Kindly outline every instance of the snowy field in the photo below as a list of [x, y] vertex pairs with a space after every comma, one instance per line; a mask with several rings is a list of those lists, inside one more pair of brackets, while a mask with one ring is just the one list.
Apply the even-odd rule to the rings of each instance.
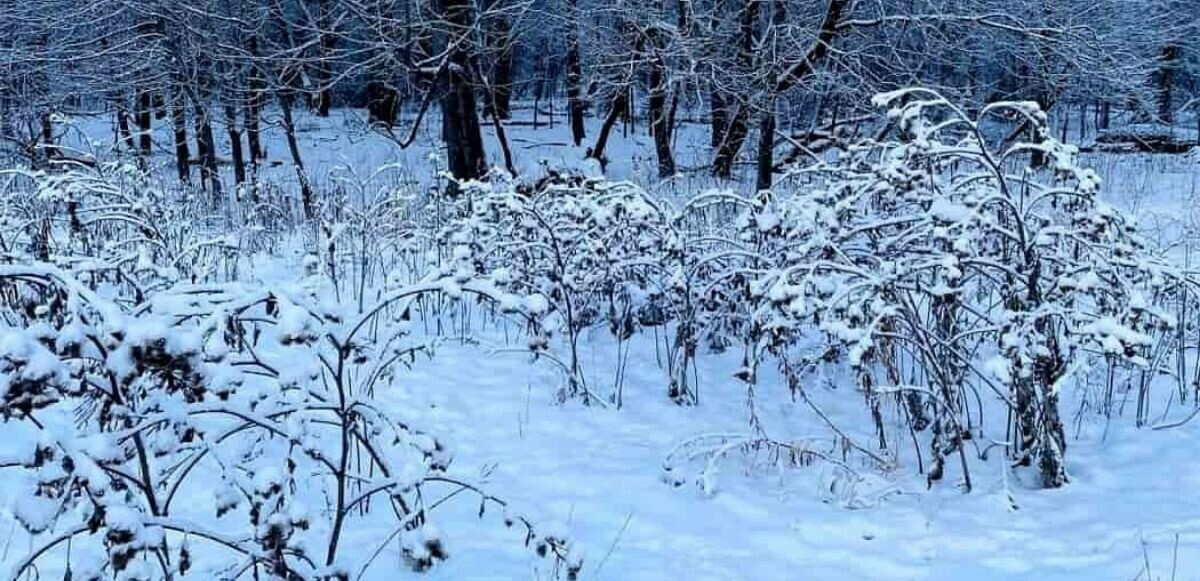
[[[679, 407], [667, 399], [662, 339], [645, 330], [618, 348], [605, 328], [586, 331], [580, 356], [589, 385], [608, 394], [621, 348], [628, 351], [621, 408], [557, 402], [562, 374], [518, 349], [524, 342], [503, 325], [467, 322], [475, 326], [472, 341], [458, 341], [456, 333], [425, 328], [418, 333], [437, 339], [433, 357], [417, 357], [375, 400], [401, 417], [412, 417], [449, 444], [456, 473], [475, 477], [542, 526], [558, 529], [584, 554], [581, 579], [635, 580], [946, 579], [1200, 579], [1200, 420], [1168, 429], [1151, 429], [1186, 414], [1155, 400], [1149, 427], [1135, 428], [1129, 414], [1108, 421], [1094, 409], [1080, 409], [1081, 394], [1065, 389], [1061, 407], [1069, 438], [1067, 487], [1042, 490], [998, 453], [974, 464], [972, 492], [963, 494], [955, 473], [929, 488], [900, 426], [888, 437], [900, 447], [895, 470], [880, 472], [852, 463], [853, 474], [831, 462], [792, 467], [766, 451], [736, 452], [707, 466], [705, 460], [671, 463], [667, 457], [678, 444], [699, 436], [749, 434], [745, 388], [732, 377], [740, 365], [740, 349], [697, 357], [700, 405]], [[301, 117], [302, 155], [319, 192], [341, 187], [352, 204], [398, 187], [419, 196], [433, 186], [441, 169], [434, 128], [405, 150], [362, 128], [361, 112], [336, 110], [330, 118]], [[1142, 233], [1186, 264], [1194, 264], [1200, 213], [1200, 157], [1088, 153], [1084, 158], [1104, 179], [1103, 198], [1136, 216]], [[549, 579], [548, 563], [521, 546], [522, 533], [503, 526], [499, 511], [489, 510], [480, 519], [478, 502], [465, 495], [448, 499], [435, 518], [450, 558], [418, 576], [433, 579]], [[838, 447], [827, 419], [854, 439], [869, 442], [875, 435], [860, 401], [835, 377], [809, 392], [827, 418], [793, 398], [777, 373], [764, 369], [758, 385], [758, 421], [778, 441], [813, 441], [829, 451]], [[705, 172], [689, 172], [663, 183], [654, 178], [653, 144], [641, 124], [629, 136], [615, 131], [608, 176], [640, 183], [657, 196], [676, 201], [718, 186]], [[560, 118], [553, 129], [514, 125], [507, 130], [522, 177], [537, 178], [546, 166], [591, 171]], [[287, 284], [301, 277], [312, 234], [292, 233], [243, 260], [231, 276], [247, 283]], [[388, 530], [368, 523], [348, 531], [344, 544], [352, 572], [375, 558], [363, 579], [384, 580], [409, 576], [396, 545], [378, 545]], [[10, 566], [41, 542], [23, 533], [13, 517], [23, 499], [6, 485], [0, 561]], [[271, 128], [267, 142], [269, 161], [259, 178], [287, 192], [296, 183], [280, 133]], [[77, 118], [71, 141], [81, 152], [101, 152], [113, 143], [110, 117]], [[704, 126], [683, 124], [676, 145], [680, 166], [697, 166], [709, 148]], [[156, 136], [155, 166], [168, 177], [173, 169], [166, 124]], [[12, 423], [0, 431], [0, 457], [15, 454], [21, 437]], [[211, 506], [216, 490], [188, 490], [187, 505]], [[21, 579], [62, 579], [64, 570], [50, 563]], [[1116, 396], [1122, 408], [1133, 405], [1130, 389]], [[484, 141], [492, 151], [495, 143], [488, 125]]]

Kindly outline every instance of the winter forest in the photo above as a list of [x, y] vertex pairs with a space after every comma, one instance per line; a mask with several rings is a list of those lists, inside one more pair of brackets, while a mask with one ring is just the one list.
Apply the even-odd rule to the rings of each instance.
[[1200, 263], [1200, 101], [1200, 3], [1195, 0], [0, 0], [0, 574], [11, 580], [427, 580], [1200, 579]]

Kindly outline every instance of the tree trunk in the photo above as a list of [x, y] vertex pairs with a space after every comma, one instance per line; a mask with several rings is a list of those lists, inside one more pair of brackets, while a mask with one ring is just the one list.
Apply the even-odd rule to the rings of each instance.
[[218, 172], [215, 139], [209, 114], [206, 108], [200, 104], [195, 104], [194, 108], [197, 139], [197, 147], [200, 164], [202, 183], [210, 187], [214, 200], [219, 199], [221, 192], [221, 186]]
[[390, 130], [395, 124], [398, 102], [398, 93], [384, 82], [373, 80], [368, 82], [366, 90], [368, 103], [367, 104], [369, 123], [382, 125]]
[[42, 151], [47, 164], [57, 158], [59, 153], [57, 145], [55, 143], [53, 132], [53, 120], [50, 112], [43, 112], [40, 117], [40, 137]]
[[1065, 437], [1064, 428], [1059, 415], [1059, 397], [1052, 386], [1045, 385], [1042, 406], [1042, 414], [1043, 428], [1039, 467], [1042, 477], [1042, 483], [1045, 488], [1059, 488], [1068, 482], [1065, 466]]
[[[500, 146], [505, 164], [506, 169], [510, 175], [516, 176], [518, 173], [504, 127], [499, 114], [499, 108], [493, 106], [491, 117], [498, 142]], [[494, 99], [495, 93], [492, 94]]]
[[119, 136], [128, 152], [132, 152], [136, 151], [136, 147], [134, 138], [132, 134], [129, 122], [129, 116], [125, 106], [124, 98], [118, 98], [116, 106], [116, 116]]
[[305, 219], [311, 222], [315, 217], [315, 206], [314, 193], [305, 171], [295, 131], [295, 125], [292, 112], [292, 95], [280, 92], [279, 99], [282, 115], [286, 141], [292, 158], [293, 164], [301, 190], [301, 200]]
[[173, 130], [173, 139], [177, 173], [181, 183], [190, 183], [190, 156], [188, 143], [184, 97], [182, 91], [178, 91], [173, 97], [170, 108]]
[[724, 135], [720, 141], [713, 163], [713, 175], [719, 178], [729, 178], [732, 174], [732, 167], [748, 133], [749, 110], [747, 104], [740, 104], [735, 114], [727, 123]]
[[149, 91], [141, 91], [138, 95], [136, 106], [136, 117], [139, 133], [139, 146], [140, 154], [144, 157], [149, 158], [152, 153], [152, 100]]
[[[732, 173], [732, 166], [748, 133], [750, 116], [749, 115], [751, 88], [747, 87], [741, 93], [736, 113], [725, 124], [725, 130], [719, 141], [713, 164], [713, 175], [720, 178], [729, 178]], [[755, 42], [759, 19], [761, 0], [744, 0], [742, 7], [738, 13], [739, 23], [738, 34], [736, 39], [738, 72], [747, 78], [754, 76]]]
[[237, 124], [237, 116], [235, 107], [231, 104], [225, 104], [224, 111], [228, 136], [230, 141], [232, 162], [234, 167], [235, 182], [238, 186], [246, 182], [246, 170], [241, 137], [241, 132]]
[[443, 137], [446, 144], [449, 170], [456, 179], [462, 180], [475, 179], [483, 176], [486, 172], [486, 161], [473, 89], [460, 72], [453, 72], [448, 74], [450, 86], [442, 98], [443, 120]]
[[496, 116], [500, 119], [506, 120], [511, 118], [511, 100], [512, 96], [514, 51], [510, 46], [503, 51], [495, 69], [493, 80], [493, 98]]
[[499, 13], [489, 18], [489, 22], [485, 29], [485, 40], [489, 52], [496, 55], [491, 65], [490, 78], [491, 94], [485, 107], [485, 115], [492, 115], [502, 120], [511, 119], [511, 101], [516, 44], [512, 41], [511, 34], [512, 25], [508, 15], [503, 12], [502, 0], [488, 0], [486, 5], [488, 9], [497, 8]]
[[[1032, 168], [1037, 169], [1045, 167], [1049, 162], [1049, 158], [1045, 151], [1039, 150], [1032, 150], [1030, 164]], [[1035, 96], [1035, 102], [1037, 102], [1043, 112], [1047, 115], [1047, 119], [1054, 104], [1049, 95], [1048, 91], [1043, 91]], [[1036, 130], [1033, 125], [1029, 125], [1029, 139], [1031, 143], [1041, 143], [1042, 137], [1036, 134]], [[1047, 121], [1047, 132], [1051, 130]]]
[[254, 95], [244, 109], [244, 123], [247, 136], [248, 155], [252, 169], [257, 170], [259, 160], [265, 159], [265, 152], [262, 145], [259, 118], [259, 107], [257, 102], [259, 98]]
[[599, 161], [603, 172], [606, 168], [608, 160], [605, 155], [605, 150], [612, 128], [619, 119], [623, 111], [627, 108], [628, 92], [623, 89], [616, 89], [609, 112], [601, 127], [601, 129], [594, 146], [588, 152], [588, 156]]
[[152, 100], [152, 107], [154, 114], [154, 119], [159, 120], [165, 120], [168, 114], [168, 111], [163, 94], [159, 93], [154, 93]]
[[[442, 122], [443, 136], [447, 149], [448, 166], [452, 175], [459, 180], [477, 179], [486, 174], [487, 165], [473, 86], [471, 82], [471, 55], [474, 51], [471, 36], [450, 40], [456, 45], [450, 56], [450, 65], [443, 74], [444, 88], [442, 96]], [[444, 0], [444, 15], [452, 30], [469, 31], [473, 18], [471, 12], [472, 0]]]
[[[249, 92], [244, 110], [244, 124], [246, 132], [249, 158], [252, 169], [257, 173], [258, 161], [266, 158], [262, 145], [260, 135], [259, 113], [264, 100], [265, 90], [265, 84], [257, 68], [252, 68], [249, 74], [248, 83]], [[254, 36], [248, 40], [248, 48], [251, 56], [257, 56], [257, 40]]]
[[1158, 115], [1161, 121], [1168, 124], [1173, 123], [1173, 95], [1176, 82], [1176, 71], [1178, 67], [1181, 51], [1179, 45], [1169, 44], [1162, 49], [1159, 61], [1159, 69], [1156, 74], [1157, 80]]
[[676, 168], [671, 147], [671, 141], [673, 130], [670, 121], [670, 114], [667, 108], [667, 84], [665, 64], [659, 55], [652, 60], [650, 74], [649, 111], [651, 119], [651, 131], [654, 141], [658, 164], [658, 174], [661, 179], [675, 175]]
[[757, 170], [756, 189], [760, 191], [772, 189], [773, 181], [775, 131], [776, 116], [773, 107], [769, 107], [761, 113], [759, 133], [760, 132], [757, 156]]
[[710, 85], [709, 94], [710, 116], [710, 146], [715, 149], [720, 146], [727, 130], [728, 116], [724, 97], [715, 82]]
[[329, 117], [333, 98], [331, 85], [332, 79], [331, 60], [336, 36], [329, 30], [329, 0], [318, 0], [318, 34], [319, 56], [315, 73], [318, 93], [315, 105], [316, 114], [321, 117]]
[[[586, 136], [584, 122], [584, 115], [585, 105], [583, 100], [582, 79], [582, 70], [577, 23], [571, 23], [568, 30], [566, 64], [566, 71], [568, 110], [573, 141], [576, 146], [580, 145]], [[575, 5], [572, 1], [572, 10]]]

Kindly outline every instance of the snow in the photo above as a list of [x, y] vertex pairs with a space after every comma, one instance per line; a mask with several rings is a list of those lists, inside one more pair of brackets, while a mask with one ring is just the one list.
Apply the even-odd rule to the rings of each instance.
[[[511, 351], [523, 341], [494, 330], [483, 332], [477, 344], [441, 341], [432, 359], [419, 358], [376, 396], [378, 405], [445, 438], [457, 471], [478, 476], [510, 506], [481, 508], [467, 494], [448, 500], [431, 523], [385, 548], [363, 579], [386, 580], [408, 572], [397, 547], [406, 547], [414, 558], [429, 557], [431, 542], [443, 543], [449, 557], [424, 575], [431, 580], [545, 578], [546, 562], [532, 557], [519, 526], [504, 527], [504, 520], [527, 515], [543, 533], [572, 539], [571, 558], [582, 559], [585, 579], [641, 580], [679, 579], [1133, 579], [1149, 568], [1154, 578], [1187, 577], [1200, 569], [1200, 513], [1194, 492], [1200, 488], [1200, 420], [1170, 430], [1137, 429], [1129, 422], [1076, 411], [1083, 387], [1068, 381], [1059, 386], [1070, 426], [1069, 486], [1041, 491], [1026, 474], [1010, 469], [1000, 453], [977, 465], [975, 491], [964, 495], [951, 480], [928, 489], [909, 447], [900, 452], [901, 464], [888, 473], [818, 461], [806, 466], [781, 466], [766, 452], [743, 453], [736, 443], [718, 462], [681, 463], [664, 476], [665, 458], [682, 443], [713, 434], [745, 439], [751, 434], [744, 385], [732, 377], [742, 366], [740, 348], [697, 358], [702, 404], [684, 408], [668, 401], [659, 345], [647, 330], [631, 338], [622, 409], [556, 403], [562, 377], [555, 367]], [[1200, 174], [1193, 165], [1132, 156], [1122, 162], [1100, 157], [1105, 187], [1128, 197], [1111, 201], [1151, 223], [1145, 230], [1170, 241], [1200, 223], [1190, 190]], [[351, 148], [332, 120], [305, 119], [304, 149], [318, 182], [330, 179], [336, 165], [379, 167], [386, 161], [412, 170], [422, 157], [432, 166], [439, 158], [427, 145], [401, 154], [373, 140]], [[794, 400], [782, 378], [760, 369], [760, 421], [771, 437], [835, 455], [839, 445], [811, 410]], [[848, 377], [830, 377], [805, 389], [837, 423], [868, 442], [872, 433]], [[164, 334], [163, 325], [124, 325], [117, 316], [104, 320], [142, 344], [162, 339], [171, 353], [202, 353], [217, 359], [228, 353], [220, 328], [205, 336]], [[250, 257], [252, 277], [276, 283], [321, 270], [320, 259], [287, 246]], [[10, 477], [0, 488], [6, 529], [14, 519], [48, 530], [58, 509]], [[523, 173], [535, 175], [541, 160], [599, 175], [599, 168], [566, 146], [523, 149], [530, 139], [555, 139], [511, 129]], [[649, 140], [641, 134], [625, 139], [615, 134], [609, 174], [650, 182]], [[581, 356], [591, 385], [609, 385], [618, 349], [603, 330], [585, 333]], [[320, 337], [319, 319], [281, 294], [278, 300], [280, 336], [300, 344]], [[22, 331], [0, 329], [0, 355], [29, 360], [22, 373], [44, 378], [55, 370]], [[183, 500], [210, 513], [214, 503], [229, 510], [245, 501], [236, 484], [210, 476]], [[1115, 354], [1148, 338], [1117, 319], [1105, 318], [1082, 329]], [[365, 526], [347, 531], [348, 571], [356, 572], [391, 531]], [[0, 426], [0, 460], [27, 462], [36, 448], [28, 433], [10, 422]], [[502, 293], [499, 309], [544, 316], [552, 307], [544, 295]], [[282, 524], [311, 519], [320, 527], [325, 499], [315, 496], [270, 518]], [[301, 385], [319, 376], [319, 361], [298, 359], [280, 371], [283, 386]], [[972, 209], [939, 199], [929, 213], [948, 224], [969, 221]], [[216, 389], [238, 387], [233, 370], [217, 364], [200, 367]], [[149, 543], [161, 532], [136, 515], [111, 515]], [[37, 542], [18, 530], [1, 561], [6, 568]], [[830, 318], [826, 328], [851, 343], [862, 339], [870, 330]], [[129, 349], [117, 349], [104, 363], [124, 377], [135, 374]], [[405, 464], [392, 478], [404, 490], [423, 477], [416, 464]], [[682, 180], [655, 184], [663, 197], [704, 188]], [[261, 492], [285, 482], [283, 474], [259, 472], [250, 483]], [[87, 442], [88, 455], [101, 459], [116, 453], [113, 444], [98, 437]], [[781, 284], [767, 290], [772, 301], [800, 300], [802, 290]], [[1003, 383], [1012, 378], [1006, 359], [989, 357], [985, 368]], [[1086, 271], [1070, 282], [1082, 290], [1103, 286], [1094, 274]], [[462, 294], [466, 281], [448, 279], [437, 286], [450, 295]], [[756, 222], [764, 232], [776, 226], [783, 217], [762, 212]], [[701, 142], [707, 137], [684, 126], [680, 143]], [[181, 413], [165, 398], [162, 415], [177, 423]], [[74, 329], [58, 340], [81, 342], [82, 330]], [[506, 268], [491, 275], [502, 286], [512, 275]], [[235, 463], [239, 449], [221, 450], [222, 458]], [[432, 451], [432, 440], [415, 438], [419, 450]], [[971, 242], [954, 241], [956, 252], [965, 253]], [[237, 395], [255, 401], [253, 387]], [[127, 572], [154, 577], [154, 569]], [[463, 246], [453, 257], [471, 258]], [[73, 558], [76, 574], [87, 568]], [[950, 280], [958, 266], [946, 263]]]
[[[488, 481], [536, 518], [564, 521], [570, 537], [586, 547], [585, 578], [633, 580], [684, 579], [792, 579], [798, 570], [813, 579], [986, 579], [1133, 578], [1142, 569], [1143, 545], [1157, 576], [1168, 574], [1179, 534], [1178, 571], [1200, 568], [1200, 516], [1188, 491], [1200, 486], [1200, 471], [1192, 460], [1200, 426], [1154, 433], [1125, 426], [1094, 426], [1071, 441], [1070, 485], [1058, 491], [1035, 490], [1022, 484], [998, 462], [990, 462], [977, 492], [965, 495], [949, 486], [927, 491], [921, 478], [888, 478], [883, 481], [897, 492], [863, 491], [853, 504], [827, 493], [835, 476], [819, 466], [788, 470], [731, 459], [702, 485], [687, 477], [679, 488], [661, 480], [663, 456], [679, 442], [701, 433], [744, 431], [746, 426], [742, 395], [728, 378], [737, 357], [700, 358], [704, 402], [694, 409], [676, 407], [662, 396], [662, 372], [651, 362], [632, 360], [622, 411], [551, 406], [555, 374], [530, 368], [521, 356], [489, 356], [479, 347], [445, 345], [434, 359], [419, 365], [389, 400], [427, 408], [431, 428], [450, 437], [457, 466], [493, 467]], [[466, 500], [453, 510], [462, 523], [440, 519], [452, 557], [429, 573], [431, 579], [508, 579], [528, 575], [523, 553], [513, 549], [511, 531], [493, 526], [489, 516], [465, 533], [477, 506]], [[812, 423], [795, 406], [778, 403], [766, 423], [783, 434]], [[592, 344], [586, 358], [597, 362], [613, 355]], [[638, 353], [654, 350], [643, 337], [632, 349]], [[764, 388], [781, 397], [782, 385]]]

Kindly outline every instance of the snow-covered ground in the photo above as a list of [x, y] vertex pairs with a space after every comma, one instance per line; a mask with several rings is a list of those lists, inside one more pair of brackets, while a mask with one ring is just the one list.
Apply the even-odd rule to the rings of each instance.
[[[400, 414], [414, 414], [451, 444], [459, 472], [485, 474], [490, 489], [523, 508], [539, 523], [554, 523], [587, 551], [583, 579], [638, 580], [683, 579], [1200, 579], [1200, 420], [1170, 430], [1135, 429], [1127, 418], [1106, 423], [1093, 412], [1076, 413], [1073, 396], [1066, 393], [1063, 408], [1069, 427], [1068, 486], [1055, 491], [1034, 488], [1006, 469], [1002, 455], [976, 466], [974, 491], [964, 495], [951, 478], [929, 489], [910, 463], [889, 474], [864, 473], [857, 481], [828, 464], [784, 468], [765, 455], [731, 454], [713, 475], [701, 465], [675, 466], [672, 478], [664, 478], [664, 457], [680, 442], [703, 434], [740, 434], [749, 430], [744, 392], [732, 376], [739, 363], [735, 353], [700, 356], [701, 405], [683, 408], [669, 402], [653, 336], [634, 337], [621, 410], [553, 403], [561, 379], [550, 367], [504, 349], [503, 334], [486, 329], [477, 345], [443, 341], [432, 359], [419, 359], [380, 400]], [[1147, 234], [1164, 245], [1195, 236], [1200, 160], [1185, 157], [1096, 155], [1087, 160], [1105, 177], [1108, 200], [1138, 215]], [[417, 146], [405, 151], [358, 128], [357, 112], [338, 112], [329, 119], [304, 118], [303, 154], [319, 189], [352, 169], [362, 175], [390, 163], [400, 169], [382, 185], [427, 184], [438, 170], [431, 122]], [[515, 532], [502, 526], [495, 511], [478, 518], [478, 504], [462, 497], [441, 508], [436, 522], [445, 533], [451, 558], [424, 575], [431, 579], [520, 579], [544, 577]], [[644, 126], [628, 137], [616, 132], [610, 174], [647, 183], [664, 195], [681, 196], [716, 185], [702, 173], [655, 184], [653, 152]], [[764, 428], [775, 439], [833, 438], [819, 418], [791, 397], [777, 378], [766, 375], [759, 397]], [[581, 149], [568, 146], [567, 126], [560, 120], [553, 129], [511, 128], [510, 137], [522, 174], [536, 175], [542, 161], [558, 167], [581, 166]], [[869, 438], [872, 433], [861, 405], [827, 389], [815, 394], [836, 424]], [[599, 331], [584, 342], [588, 376], [594, 384], [611, 383], [615, 357], [608, 333]], [[266, 279], [294, 277], [300, 270], [300, 248], [287, 248], [257, 257], [247, 276]], [[685, 126], [676, 144], [682, 166], [696, 165], [707, 148], [704, 128]], [[265, 169], [264, 180], [287, 184], [294, 180], [281, 137], [273, 130], [267, 147], [271, 160], [283, 163]], [[10, 564], [32, 543], [5, 514], [0, 530], [9, 530], [0, 559]], [[359, 560], [375, 551], [379, 531], [364, 528], [351, 531], [347, 544]], [[78, 126], [97, 143], [112, 143], [108, 118], [78, 119]], [[401, 566], [372, 568], [366, 578], [382, 580], [410, 574]], [[155, 137], [161, 152], [155, 161], [170, 165], [166, 127]], [[1192, 260], [1187, 244], [1177, 249], [1182, 259]], [[396, 552], [384, 550], [379, 562], [398, 558]]]
[[[751, 464], [736, 457], [722, 465], [711, 496], [691, 481], [676, 489], [662, 480], [663, 456], [678, 442], [701, 433], [746, 432], [743, 395], [730, 375], [737, 362], [729, 357], [702, 357], [703, 403], [694, 409], [674, 406], [663, 395], [663, 377], [652, 356], [653, 346], [643, 340], [636, 344], [626, 387], [626, 407], [619, 411], [552, 405], [553, 374], [534, 371], [522, 355], [494, 355], [485, 347], [445, 345], [431, 361], [419, 363], [388, 400], [423, 409], [452, 444], [459, 467], [496, 465], [489, 482], [542, 520], [557, 521], [587, 548], [585, 579], [640, 580], [677, 579], [1133, 579], [1148, 566], [1155, 579], [1193, 579], [1200, 570], [1200, 505], [1192, 493], [1200, 484], [1199, 425], [1156, 432], [1129, 428], [1126, 422], [1115, 422], [1107, 431], [1089, 418], [1070, 446], [1071, 485], [1051, 492], [1024, 487], [1005, 475], [1001, 458], [976, 475], [976, 491], [964, 495], [949, 481], [929, 490], [916, 474], [869, 480], [857, 494], [829, 490], [838, 481], [828, 467], [774, 468], [766, 457]], [[475, 505], [466, 500], [453, 520], [441, 514], [453, 557], [431, 575], [437, 579], [529, 579], [526, 555], [492, 518], [473, 525]], [[822, 426], [776, 385], [767, 389], [766, 428], [775, 438], [821, 434]], [[856, 409], [837, 416], [843, 425], [864, 422]]]

